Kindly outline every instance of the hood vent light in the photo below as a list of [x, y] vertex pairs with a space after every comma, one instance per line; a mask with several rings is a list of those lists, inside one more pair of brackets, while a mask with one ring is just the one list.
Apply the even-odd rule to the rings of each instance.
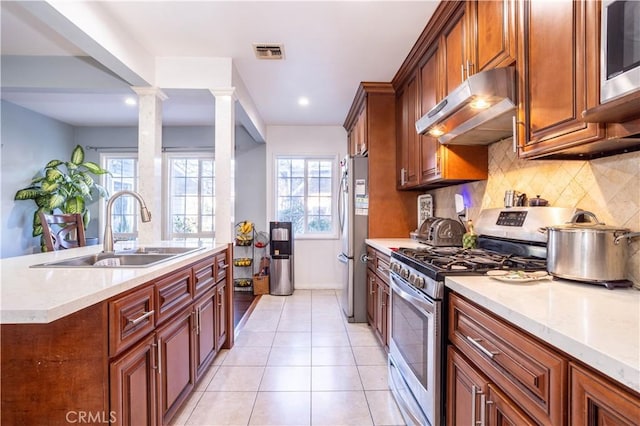
[[428, 134], [437, 138], [441, 144], [475, 145], [486, 145], [511, 136], [513, 132], [512, 122], [516, 107], [515, 96], [515, 67], [507, 67], [483, 71], [470, 77], [454, 90], [443, 100], [416, 122], [416, 129], [419, 134]]
[[268, 59], [273, 60], [284, 59], [284, 49], [282, 44], [278, 44], [272, 43], [268, 44], [264, 43], [254, 43], [253, 47], [255, 54], [258, 59]]

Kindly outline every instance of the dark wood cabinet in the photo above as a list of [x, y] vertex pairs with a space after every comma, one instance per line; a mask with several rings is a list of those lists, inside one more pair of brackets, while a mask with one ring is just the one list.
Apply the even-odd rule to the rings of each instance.
[[156, 337], [158, 348], [158, 395], [159, 417], [162, 421], [162, 424], [166, 424], [189, 394], [195, 385], [194, 353], [193, 330], [193, 317], [190, 309], [186, 309], [172, 320], [156, 332]]
[[570, 363], [569, 378], [571, 385], [571, 395], [569, 417], [569, 423], [573, 426], [603, 426], [607, 425], [630, 426], [640, 424], [640, 400], [639, 396], [623, 389], [609, 380], [575, 363]]
[[516, 59], [516, 41], [517, 37], [516, 28], [516, 0], [481, 0], [468, 2], [467, 12], [469, 16], [469, 32], [470, 36], [469, 45], [470, 74], [472, 74], [485, 70], [512, 65]]
[[374, 329], [379, 340], [383, 347], [388, 350], [388, 332], [390, 291], [388, 273], [389, 275], [389, 256], [371, 247], [367, 247], [367, 261], [368, 265], [367, 274], [367, 316], [369, 325]]
[[[519, 416], [520, 411], [537, 422], [552, 425], [564, 425], [566, 420], [566, 407], [568, 390], [566, 379], [567, 359], [514, 327], [455, 294], [449, 294], [449, 340], [462, 355], [478, 370], [484, 373], [494, 386], [493, 393], [500, 392], [508, 396], [515, 407], [505, 407], [499, 408], [493, 404], [484, 404], [485, 410], [487, 406], [491, 407], [493, 415], [501, 418]], [[456, 383], [449, 383], [450, 387]]]
[[363, 104], [357, 115], [356, 121], [350, 130], [348, 135], [349, 145], [349, 153], [352, 155], [365, 155], [368, 150], [367, 140], [368, 136], [367, 121], [367, 112], [365, 107]]
[[605, 127], [599, 123], [587, 123], [582, 120], [582, 112], [597, 105], [599, 96], [598, 73], [599, 32], [597, 15], [600, 3], [592, 1], [543, 2], [519, 1], [519, 38], [517, 67], [519, 98], [517, 134], [520, 156], [524, 158], [534, 158], [566, 153], [574, 148], [605, 138]]
[[226, 280], [221, 282], [216, 285], [216, 294], [215, 315], [216, 319], [215, 324], [215, 328], [216, 348], [219, 349], [225, 346], [225, 343], [227, 339], [228, 331], [228, 321], [227, 302], [226, 304], [228, 289]]
[[213, 358], [217, 352], [217, 341], [216, 328], [217, 316], [219, 309], [217, 309], [217, 288], [212, 288], [194, 304], [194, 342], [195, 346], [194, 353], [195, 359], [196, 381], [200, 379], [205, 372]]
[[156, 324], [160, 324], [189, 305], [193, 301], [192, 278], [192, 268], [186, 268], [169, 275], [159, 280], [155, 284], [155, 304], [157, 312], [156, 320]]
[[109, 309], [109, 355], [114, 356], [122, 350], [131, 345], [155, 329], [155, 305], [154, 290], [153, 286], [146, 286], [114, 300], [108, 303]]
[[484, 424], [489, 425], [535, 425], [536, 423], [509, 398], [505, 395], [485, 376], [469, 363], [453, 346], [449, 346], [447, 358], [447, 401], [447, 426]]
[[397, 183], [399, 189], [408, 189], [419, 185], [420, 155], [420, 140], [415, 127], [415, 123], [418, 118], [418, 83], [417, 76], [413, 75], [399, 91], [397, 98], [397, 119], [398, 127], [397, 131], [398, 157], [398, 164], [397, 168], [398, 172]]
[[112, 423], [121, 426], [156, 426], [157, 407], [156, 388], [156, 381], [158, 364], [155, 335], [151, 335], [141, 341], [124, 355], [110, 364], [110, 394]]
[[[396, 124], [395, 91], [390, 83], [363, 82], [359, 86], [343, 127], [352, 135], [356, 128], [360, 127], [359, 133], [364, 135], [368, 162], [368, 185], [369, 193], [368, 234], [369, 238], [393, 237], [405, 237], [416, 227], [416, 195], [409, 192], [396, 190]], [[389, 211], [394, 211], [395, 215], [389, 215]]]
[[441, 66], [441, 83], [444, 96], [448, 95], [464, 81], [468, 78], [472, 66], [470, 58], [469, 29], [468, 16], [466, 3], [458, 6], [457, 10], [449, 20], [446, 27], [440, 34], [439, 47], [442, 57]]

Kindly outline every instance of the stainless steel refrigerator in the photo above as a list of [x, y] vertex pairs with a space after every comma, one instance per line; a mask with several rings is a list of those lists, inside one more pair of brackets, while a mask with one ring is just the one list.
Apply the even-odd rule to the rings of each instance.
[[340, 186], [338, 204], [339, 224], [341, 243], [341, 252], [338, 257], [342, 271], [342, 290], [340, 300], [344, 312], [349, 322], [367, 322], [366, 289], [366, 275], [367, 263], [362, 258], [366, 253], [365, 240], [368, 234], [368, 158], [360, 156], [346, 156], [341, 162]]

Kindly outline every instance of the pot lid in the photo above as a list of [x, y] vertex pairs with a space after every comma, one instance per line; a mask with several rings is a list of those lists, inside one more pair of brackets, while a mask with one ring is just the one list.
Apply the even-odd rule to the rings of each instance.
[[558, 225], [549, 227], [548, 229], [553, 230], [573, 231], [590, 232], [629, 232], [629, 229], [615, 226], [610, 226], [603, 223], [583, 222], [585, 223], [568, 223], [564, 225]]
[[[563, 225], [552, 226], [547, 229], [552, 230], [558, 230], [588, 232], [629, 232], [629, 228], [623, 228], [616, 226], [610, 226], [598, 220], [595, 214], [588, 211], [577, 211], [570, 221]], [[577, 221], [582, 218], [589, 218], [590, 222], [579, 222]]]

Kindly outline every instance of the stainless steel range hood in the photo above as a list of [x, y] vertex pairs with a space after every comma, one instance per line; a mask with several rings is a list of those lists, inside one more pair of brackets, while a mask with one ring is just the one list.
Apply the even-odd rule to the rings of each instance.
[[483, 71], [470, 77], [453, 91], [442, 101], [416, 122], [416, 129], [419, 134], [428, 133], [437, 138], [440, 143], [445, 144], [472, 145], [486, 145], [508, 137], [513, 134], [513, 118], [516, 109], [515, 94], [515, 67], [505, 67]]

